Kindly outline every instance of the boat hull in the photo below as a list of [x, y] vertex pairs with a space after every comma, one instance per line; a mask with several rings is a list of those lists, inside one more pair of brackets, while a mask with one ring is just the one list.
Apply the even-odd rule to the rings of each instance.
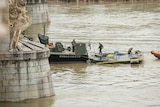
[[71, 54], [73, 55], [67, 54], [50, 54], [49, 61], [49, 63], [71, 63], [78, 62], [82, 62], [86, 63], [88, 59], [88, 55], [79, 55]]
[[144, 59], [142, 54], [131, 54], [133, 55], [125, 54], [121, 54], [115, 55], [117, 54], [112, 53], [113, 57], [108, 57], [110, 53], [107, 55], [108, 54], [101, 56], [99, 56], [95, 55], [94, 57], [90, 58], [90, 62], [92, 63], [101, 64], [118, 64], [116, 63], [125, 64], [140, 64], [143, 60]]

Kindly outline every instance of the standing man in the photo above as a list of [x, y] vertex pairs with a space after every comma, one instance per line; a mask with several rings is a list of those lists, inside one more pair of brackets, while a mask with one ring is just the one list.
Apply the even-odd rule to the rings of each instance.
[[72, 52], [75, 52], [75, 47], [76, 43], [74, 38], [72, 42], [71, 41], [72, 45]]
[[102, 52], [103, 46], [100, 42], [99, 44], [99, 54], [102, 55]]

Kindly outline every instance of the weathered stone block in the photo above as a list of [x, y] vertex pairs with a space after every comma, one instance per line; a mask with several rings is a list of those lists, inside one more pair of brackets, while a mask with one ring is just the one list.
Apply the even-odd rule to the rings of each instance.
[[35, 79], [40, 79], [41, 77], [41, 72], [37, 72], [39, 73], [35, 73]]
[[28, 85], [27, 87], [27, 91], [34, 91], [38, 90], [37, 84], [33, 84], [35, 85]]
[[27, 69], [28, 71], [27, 67], [23, 67], [22, 69], [22, 67], [18, 70], [20, 70], [20, 73], [26, 75], [27, 73]]
[[7, 87], [5, 86], [9, 86], [9, 81], [7, 80], [2, 80], [2, 84], [4, 85], [1, 86]]
[[27, 92], [27, 85], [20, 85], [19, 88], [21, 92]]
[[27, 94], [28, 98], [32, 98], [30, 99], [35, 98], [39, 98], [39, 94], [38, 91], [31, 91], [27, 92]]
[[[5, 75], [0, 75], [0, 81], [6, 80], [5, 79]], [[1, 83], [0, 82], [0, 84], [1, 84]]]
[[0, 93], [5, 93], [5, 89], [7, 88], [0, 86]]
[[50, 94], [50, 89], [49, 88], [42, 91], [44, 91], [43, 94], [44, 92], [44, 96], [49, 96]]
[[23, 80], [25, 79], [22, 80], [21, 78], [20, 83], [21, 86], [26, 85], [28, 84], [28, 80], [27, 79]]
[[26, 52], [23, 56], [23, 59], [28, 60], [32, 59], [31, 58], [31, 55], [27, 53]]
[[27, 96], [26, 92], [22, 91], [23, 92], [20, 92], [19, 98], [22, 99], [26, 99], [27, 97]]
[[48, 77], [44, 77], [43, 79], [43, 83], [48, 83], [49, 81], [48, 82]]
[[51, 89], [50, 87], [50, 92], [51, 96], [55, 95], [54, 87], [52, 87]]
[[5, 97], [7, 96], [6, 93], [1, 93], [1, 97], [2, 101], [7, 98]]
[[37, 59], [39, 59], [47, 57], [45, 54], [46, 53], [40, 52], [38, 53], [37, 54]]
[[16, 61], [14, 61], [10, 60], [12, 61], [7, 61], [6, 65], [5, 66], [5, 67], [10, 68], [16, 68]]
[[49, 88], [49, 83], [43, 83], [43, 89], [49, 89], [50, 87]]
[[20, 95], [20, 92], [15, 92], [13, 93], [7, 93], [8, 95], [8, 99], [13, 99], [11, 100], [17, 101]]
[[52, 80], [52, 78], [53, 80], [52, 75], [48, 75], [47, 77], [49, 81], [50, 82], [54, 81]]
[[27, 61], [19, 61], [19, 67], [22, 68], [26, 68], [27, 66]]
[[37, 73], [41, 72], [41, 68], [38, 64], [38, 66], [35, 66], [37, 70], [35, 71], [37, 72], [39, 72]]
[[11, 80], [9, 83], [10, 86], [19, 86], [20, 82], [18, 79], [16, 80]]
[[20, 92], [20, 90], [19, 86], [7, 86], [9, 87], [4, 87], [6, 88], [6, 92], [10, 93], [19, 92]]
[[32, 80], [36, 77], [35, 74], [37, 73], [29, 73], [29, 79], [33, 79]]
[[39, 97], [45, 97], [44, 94], [44, 92], [42, 88], [40, 91], [39, 89]]
[[33, 62], [33, 66], [38, 66], [38, 61], [35, 59], [28, 62]]
[[4, 75], [6, 76], [5, 79], [6, 80], [14, 80], [15, 76], [14, 78], [14, 75]]
[[53, 87], [50, 87], [49, 90], [51, 96], [55, 94], [54, 91]]
[[26, 74], [28, 73], [22, 73], [18, 74], [19, 81], [20, 80], [28, 80], [29, 79], [29, 75]]
[[37, 71], [37, 67], [33, 66], [35, 67], [29, 67], [27, 68], [29, 75], [31, 72], [31, 74]]
[[42, 90], [43, 88], [43, 84], [41, 83], [39, 84], [38, 85], [38, 90]]
[[41, 65], [41, 68], [42, 72], [50, 71], [50, 67], [47, 63], [47, 65]]
[[8, 69], [6, 73], [7, 74], [3, 73], [6, 75], [12, 75], [16, 73], [18, 73], [17, 68], [15, 67], [5, 67]]
[[44, 58], [46, 59], [42, 59], [39, 61], [39, 65], [43, 65], [41, 66], [45, 65], [48, 65], [49, 64], [48, 59]]
[[42, 72], [42, 78], [48, 76], [48, 72]]
[[34, 61], [27, 61], [28, 68], [29, 67], [33, 67], [34, 65]]

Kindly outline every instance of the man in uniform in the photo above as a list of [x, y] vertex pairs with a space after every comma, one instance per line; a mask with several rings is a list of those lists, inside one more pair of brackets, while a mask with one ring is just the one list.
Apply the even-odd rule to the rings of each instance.
[[102, 55], [102, 52], [103, 46], [100, 42], [99, 44], [99, 54]]
[[72, 42], [71, 41], [72, 45], [72, 52], [75, 52], [75, 47], [76, 43], [74, 38]]

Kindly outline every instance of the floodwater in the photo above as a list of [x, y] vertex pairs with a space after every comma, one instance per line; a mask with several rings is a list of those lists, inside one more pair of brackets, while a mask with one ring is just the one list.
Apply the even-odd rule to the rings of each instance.
[[[104, 46], [103, 51], [108, 52], [118, 51], [123, 52], [127, 52], [130, 47], [133, 47], [134, 50], [139, 50], [143, 52], [145, 58], [143, 63], [138, 65], [122, 64], [117, 64], [99, 65], [83, 63], [65, 64], [52, 64], [51, 67], [52, 75], [54, 82], [54, 87], [56, 95], [55, 97], [46, 98], [37, 100], [29, 101], [18, 103], [0, 103], [0, 107], [69, 107], [160, 107], [160, 61], [150, 54], [150, 50], [160, 50], [160, 3], [118, 3], [114, 2], [114, 3], [75, 4], [71, 3], [67, 4], [57, 4], [49, 5], [50, 15], [51, 19], [51, 23], [46, 25], [46, 33], [49, 37], [51, 41], [70, 42], [74, 39], [80, 42], [91, 42], [93, 51], [98, 52], [98, 43], [101, 42]], [[33, 25], [28, 31], [29, 34], [36, 38], [38, 32], [43, 33], [43, 24], [38, 25]]]

